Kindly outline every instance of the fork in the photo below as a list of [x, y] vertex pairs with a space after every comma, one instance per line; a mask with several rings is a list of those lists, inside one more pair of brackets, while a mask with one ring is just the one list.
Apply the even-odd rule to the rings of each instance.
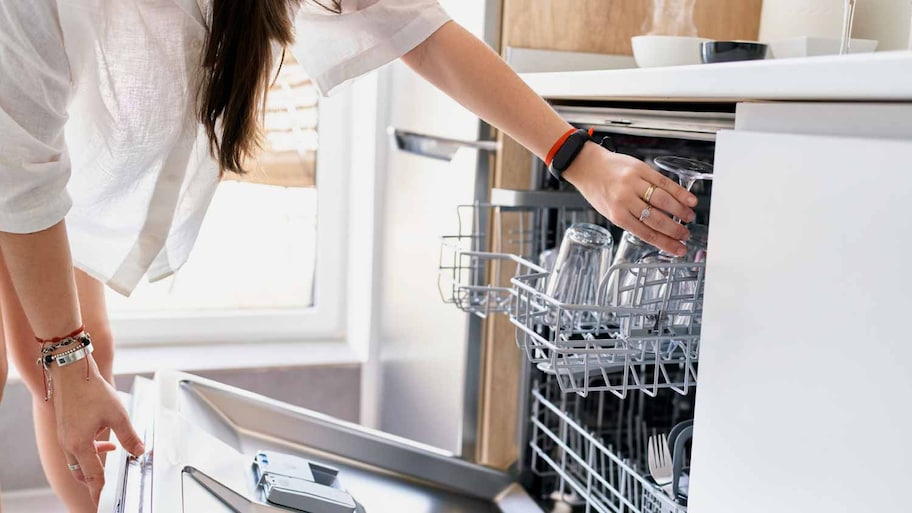
[[673, 463], [668, 444], [666, 435], [650, 435], [647, 446], [649, 470], [656, 484], [674, 501], [676, 498], [673, 489]]

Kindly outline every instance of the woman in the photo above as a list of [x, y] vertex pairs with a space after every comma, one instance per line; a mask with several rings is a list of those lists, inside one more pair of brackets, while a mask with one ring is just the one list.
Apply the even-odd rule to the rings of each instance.
[[[136, 455], [145, 451], [112, 387], [113, 340], [104, 305], [103, 285], [128, 295], [143, 276], [155, 279], [169, 275], [184, 264], [221, 173], [242, 172], [242, 162], [256, 147], [259, 112], [278, 47], [290, 47], [322, 92], [400, 57], [421, 76], [544, 159], [565, 147], [569, 125], [527, 87], [489, 48], [447, 17], [434, 0], [348, 0], [300, 5], [300, 0], [74, 0], [68, 2], [11, 0], [0, 3], [0, 304], [4, 344], [0, 344], [0, 364], [7, 349], [33, 395], [35, 424], [42, 464], [53, 489], [73, 512], [94, 511], [103, 485], [102, 453], [113, 446], [104, 441], [110, 428], [125, 448]], [[574, 158], [562, 158], [568, 166], [562, 176], [575, 185], [594, 206], [616, 224], [670, 252], [683, 254], [687, 229], [671, 221], [668, 214], [691, 220], [696, 198], [640, 162], [586, 142]], [[39, 356], [47, 357], [47, 364], [35, 365]]]

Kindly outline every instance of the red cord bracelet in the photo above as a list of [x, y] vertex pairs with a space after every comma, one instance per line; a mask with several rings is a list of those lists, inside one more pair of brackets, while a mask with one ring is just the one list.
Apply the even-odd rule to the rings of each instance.
[[54, 343], [60, 342], [68, 338], [72, 338], [77, 336], [85, 331], [84, 325], [80, 325], [80, 327], [72, 332], [66, 335], [61, 337], [57, 337], [50, 339], [42, 339], [38, 337], [35, 337], [36, 341], [41, 344]]

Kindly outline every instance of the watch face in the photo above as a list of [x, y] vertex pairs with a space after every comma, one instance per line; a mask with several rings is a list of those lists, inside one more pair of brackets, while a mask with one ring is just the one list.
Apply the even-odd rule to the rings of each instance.
[[581, 130], [574, 133], [568, 138], [557, 152], [552, 163], [553, 169], [559, 172], [565, 171], [571, 164], [582, 148], [585, 142], [589, 140], [588, 134]]

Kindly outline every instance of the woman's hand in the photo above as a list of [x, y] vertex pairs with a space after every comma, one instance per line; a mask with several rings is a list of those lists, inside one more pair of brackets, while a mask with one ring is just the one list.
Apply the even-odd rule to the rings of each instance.
[[104, 469], [99, 455], [112, 449], [111, 444], [96, 441], [97, 436], [110, 427], [124, 448], [136, 457], [146, 451], [141, 440], [132, 427], [127, 413], [117, 396], [115, 390], [99, 373], [94, 361], [88, 357], [90, 379], [86, 382], [86, 367], [83, 361], [62, 367], [52, 366], [50, 371], [52, 376], [53, 398], [57, 420], [58, 438], [69, 463], [78, 463], [80, 469], [73, 472], [75, 477], [86, 484], [94, 501], [98, 503], [104, 482]]
[[[690, 233], [684, 226], [673, 221], [669, 216], [675, 216], [686, 222], [692, 221], [695, 215], [692, 208], [697, 202], [697, 198], [666, 177], [635, 158], [611, 152], [594, 143], [588, 142], [573, 163], [563, 174], [584, 196], [592, 206], [616, 225], [632, 233], [648, 243], [675, 255], [683, 256], [687, 250], [681, 242], [690, 238]], [[643, 198], [652, 184], [656, 187], [650, 199], [651, 211], [644, 221], [640, 221], [641, 215], [648, 205]]]

